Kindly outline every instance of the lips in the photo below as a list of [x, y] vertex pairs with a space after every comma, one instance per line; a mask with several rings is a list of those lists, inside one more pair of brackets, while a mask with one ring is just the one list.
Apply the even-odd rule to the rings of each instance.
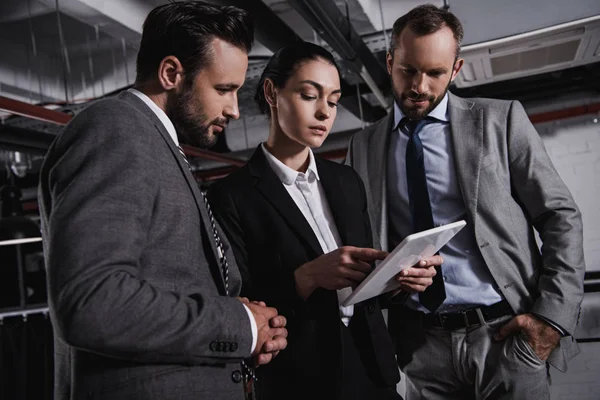
[[419, 108], [424, 107], [426, 107], [429, 102], [429, 100], [427, 99], [417, 99], [407, 98], [408, 102], [412, 105]]
[[309, 129], [319, 134], [325, 134], [327, 133], [327, 129], [326, 126], [322, 125], [313, 125], [315, 126], [310, 126]]
[[218, 130], [216, 131], [218, 132], [222, 132], [225, 128], [225, 126], [223, 125], [219, 125], [215, 124], [214, 126], [213, 124], [214, 129]]

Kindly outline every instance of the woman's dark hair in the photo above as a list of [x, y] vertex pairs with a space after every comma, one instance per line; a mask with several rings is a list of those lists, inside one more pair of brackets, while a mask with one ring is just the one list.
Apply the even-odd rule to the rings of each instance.
[[458, 57], [463, 36], [463, 28], [461, 23], [457, 17], [449, 11], [442, 9], [430, 4], [425, 4], [414, 8], [407, 13], [396, 20], [393, 26], [390, 44], [390, 54], [393, 54], [399, 37], [404, 28], [408, 26], [417, 36], [425, 36], [437, 32], [445, 26], [450, 28], [457, 43], [456, 52], [456, 56]]
[[210, 61], [211, 53], [210, 45], [213, 39], [218, 38], [227, 42], [249, 54], [253, 41], [253, 26], [251, 16], [244, 10], [230, 6], [218, 6], [205, 3], [201, 1], [190, 1], [188, 2], [173, 2], [154, 8], [147, 17], [144, 23], [139, 52], [137, 56], [137, 70], [136, 83], [141, 83], [155, 75], [162, 60], [169, 55], [177, 57], [184, 69], [186, 76], [186, 80], [191, 79]]
[[303, 63], [313, 60], [322, 60], [332, 65], [337, 69], [339, 74], [339, 69], [332, 54], [327, 50], [320, 46], [310, 42], [298, 41], [296, 43], [283, 47], [276, 51], [270, 59], [261, 76], [256, 89], [254, 99], [259, 108], [260, 112], [270, 118], [271, 116], [270, 106], [265, 97], [264, 90], [264, 83], [267, 78], [272, 80], [276, 88], [283, 88], [289, 79]]

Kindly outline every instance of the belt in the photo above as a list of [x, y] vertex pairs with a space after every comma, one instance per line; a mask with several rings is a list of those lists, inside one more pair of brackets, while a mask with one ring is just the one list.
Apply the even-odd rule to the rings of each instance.
[[500, 317], [514, 314], [512, 309], [506, 299], [492, 305], [475, 308], [453, 313], [431, 314], [420, 313], [422, 323], [424, 328], [433, 327], [440, 327], [449, 330], [454, 330], [464, 328], [468, 328], [485, 324], [487, 322]]

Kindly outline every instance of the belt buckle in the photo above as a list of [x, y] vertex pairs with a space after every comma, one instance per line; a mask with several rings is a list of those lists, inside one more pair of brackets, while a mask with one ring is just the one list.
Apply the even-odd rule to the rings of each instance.
[[448, 316], [447, 316], [444, 314], [435, 314], [440, 326], [444, 329], [447, 329], [446, 324], [447, 319], [448, 321]]
[[[465, 327], [467, 328], [486, 325], [486, 321], [484, 317], [480, 307], [477, 307], [477, 308], [466, 310], [460, 312], [463, 316], [464, 324], [465, 322]], [[478, 321], [472, 324], [469, 322], [468, 313], [473, 311], [476, 313]]]

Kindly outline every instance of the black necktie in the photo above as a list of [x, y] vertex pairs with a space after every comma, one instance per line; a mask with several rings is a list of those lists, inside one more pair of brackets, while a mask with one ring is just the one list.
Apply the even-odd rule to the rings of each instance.
[[[211, 226], [214, 239], [216, 244], [219, 261], [224, 282], [226, 295], [229, 295], [228, 284], [229, 273], [228, 263], [222, 243], [217, 229], [215, 220], [209, 203], [206, 197], [202, 191], [201, 193], [209, 219]], [[181, 147], [178, 144], [177, 147], [183, 158], [189, 170], [191, 171], [191, 167], [186, 155]]]
[[[418, 232], [429, 229], [434, 227], [430, 201], [425, 173], [423, 148], [421, 140], [418, 135], [419, 130], [428, 122], [424, 120], [413, 121], [405, 118], [400, 122], [409, 138], [406, 151], [406, 170], [409, 202], [413, 227], [413, 232]], [[433, 284], [423, 292], [419, 294], [419, 299], [422, 305], [433, 313], [443, 302], [446, 296], [441, 267], [436, 267], [437, 274], [433, 279]]]

